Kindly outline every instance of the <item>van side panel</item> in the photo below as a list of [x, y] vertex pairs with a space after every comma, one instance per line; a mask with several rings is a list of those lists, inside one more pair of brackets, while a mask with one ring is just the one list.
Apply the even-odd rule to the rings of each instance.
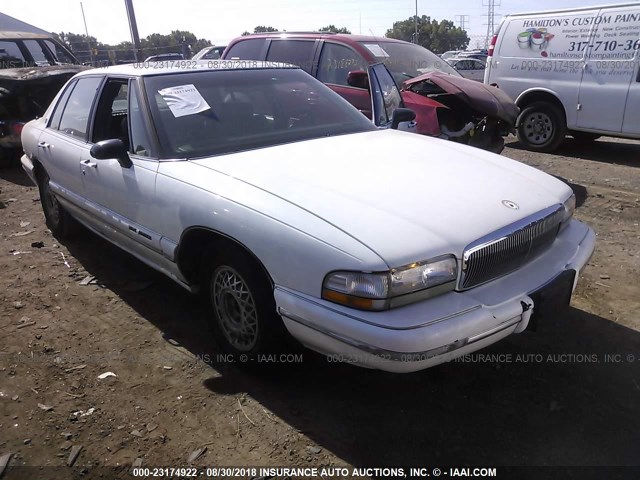
[[568, 127], [571, 128], [576, 125], [579, 87], [582, 79], [586, 55], [586, 48], [596, 27], [599, 9], [583, 9], [577, 12], [546, 12], [538, 14], [508, 16], [502, 24], [496, 44], [490, 72], [487, 76], [488, 83], [495, 83], [515, 100], [522, 109], [527, 105], [527, 95], [521, 94], [542, 90], [552, 93], [561, 103], [564, 108]]

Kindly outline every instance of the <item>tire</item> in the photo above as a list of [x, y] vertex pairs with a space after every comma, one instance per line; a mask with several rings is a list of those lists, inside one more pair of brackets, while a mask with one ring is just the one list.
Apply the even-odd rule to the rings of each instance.
[[538, 101], [531, 104], [522, 111], [518, 119], [517, 135], [520, 142], [526, 149], [539, 152], [551, 152], [557, 149], [564, 140], [567, 132], [565, 115], [561, 109], [555, 105], [544, 101]]
[[233, 355], [235, 362], [242, 367], [251, 367], [259, 363], [258, 356], [264, 354], [272, 354], [280, 351], [290, 337], [281, 319], [277, 313], [271, 283], [256, 261], [238, 247], [229, 247], [221, 249], [210, 250], [204, 257], [206, 295], [210, 307], [213, 331], [218, 344], [224, 353]]
[[64, 208], [59, 202], [49, 186], [50, 179], [47, 173], [44, 171], [39, 180], [39, 188], [40, 198], [47, 226], [58, 240], [63, 240], [71, 237], [77, 232], [78, 224]]
[[573, 131], [569, 133], [575, 140], [581, 143], [589, 143], [594, 141], [601, 137], [601, 135], [593, 133], [587, 132], [577, 131]]

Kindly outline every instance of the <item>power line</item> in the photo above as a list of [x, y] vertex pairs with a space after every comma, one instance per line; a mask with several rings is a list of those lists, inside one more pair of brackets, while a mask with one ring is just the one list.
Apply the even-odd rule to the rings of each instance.
[[495, 7], [501, 5], [501, 0], [483, 0], [483, 6], [487, 8], [487, 24], [486, 22], [487, 28], [485, 40], [485, 48], [487, 48], [494, 33], [495, 29]]
[[470, 16], [468, 15], [455, 15], [455, 20], [459, 25], [462, 30], [466, 30], [466, 26], [470, 21]]

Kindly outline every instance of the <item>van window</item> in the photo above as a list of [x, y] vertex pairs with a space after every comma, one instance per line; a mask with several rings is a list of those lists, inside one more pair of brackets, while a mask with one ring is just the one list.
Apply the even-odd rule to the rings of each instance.
[[267, 57], [267, 61], [282, 62], [292, 64], [300, 67], [308, 73], [311, 73], [312, 68], [315, 40], [308, 41], [304, 40], [280, 40], [274, 39], [271, 43]]
[[358, 53], [347, 47], [342, 45], [327, 42], [323, 46], [319, 64], [317, 78], [324, 83], [348, 86], [347, 79], [349, 72], [357, 70], [367, 70], [366, 62]]
[[261, 60], [260, 55], [265, 40], [260, 38], [258, 39], [249, 39], [240, 41], [232, 46], [225, 57], [227, 59], [238, 59], [257, 60]]

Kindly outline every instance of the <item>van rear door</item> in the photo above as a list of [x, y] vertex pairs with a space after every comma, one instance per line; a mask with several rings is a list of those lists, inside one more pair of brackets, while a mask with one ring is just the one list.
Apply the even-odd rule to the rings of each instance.
[[[624, 134], [638, 138], [640, 138], [640, 108], [637, 107], [640, 105], [640, 34], [639, 32], [634, 44], [635, 52], [635, 66], [634, 77], [631, 83], [627, 99], [622, 130]], [[638, 24], [638, 30], [640, 30], [640, 21]]]
[[579, 50], [585, 50], [587, 54], [579, 91], [577, 119], [576, 127], [585, 129], [616, 133], [622, 132], [623, 122], [627, 98], [636, 68], [636, 52], [634, 43], [637, 39], [640, 20], [640, 7], [634, 6], [603, 8], [592, 18], [591, 35], [588, 41], [576, 41], [570, 47]]

